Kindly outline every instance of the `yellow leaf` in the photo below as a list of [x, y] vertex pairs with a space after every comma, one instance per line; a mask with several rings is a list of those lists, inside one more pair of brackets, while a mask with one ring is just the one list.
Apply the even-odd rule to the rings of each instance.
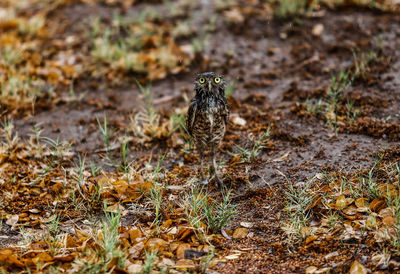
[[246, 237], [248, 232], [248, 229], [243, 227], [241, 228], [239, 228], [235, 229], [235, 230], [232, 236], [235, 239], [241, 239]]
[[364, 266], [356, 260], [357, 261], [354, 261], [350, 269], [349, 274], [366, 274], [368, 272], [365, 266]]

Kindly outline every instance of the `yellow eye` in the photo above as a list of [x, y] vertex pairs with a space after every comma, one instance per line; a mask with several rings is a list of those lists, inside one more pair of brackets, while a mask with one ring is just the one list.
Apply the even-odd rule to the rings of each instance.
[[221, 78], [219, 77], [215, 77], [214, 79], [215, 83], [219, 83], [221, 80]]
[[205, 83], [205, 79], [203, 77], [199, 79], [200, 84], [201, 83]]

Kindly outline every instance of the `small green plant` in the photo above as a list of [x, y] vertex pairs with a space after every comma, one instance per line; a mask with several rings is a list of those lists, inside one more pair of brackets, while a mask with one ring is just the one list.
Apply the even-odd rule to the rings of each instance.
[[101, 194], [103, 189], [103, 185], [101, 184], [99, 184], [94, 186], [94, 190], [92, 194], [91, 192], [90, 200], [89, 211], [92, 211], [95, 207], [101, 200]]
[[124, 173], [128, 173], [129, 169], [128, 156], [129, 146], [128, 148], [128, 143], [126, 140], [126, 138], [123, 138], [123, 139], [120, 150], [121, 160], [120, 167]]
[[0, 64], [3, 64], [9, 67], [11, 67], [17, 65], [22, 59], [22, 53], [20, 50], [16, 49], [15, 48], [8, 45], [9, 46], [3, 47], [5, 48], [0, 48], [0, 57]]
[[343, 70], [341, 70], [338, 76], [332, 76], [331, 80], [331, 84], [328, 90], [327, 94], [328, 108], [328, 112], [332, 111], [336, 114], [338, 104], [343, 96], [343, 92], [351, 85], [353, 80], [350, 74], [350, 72]]
[[210, 265], [212, 260], [214, 259], [215, 255], [215, 250], [213, 246], [211, 246], [209, 251], [207, 255], [202, 257], [200, 261], [200, 262], [202, 273], [207, 273], [207, 271]]
[[90, 169], [92, 178], [93, 177], [95, 177], [100, 174], [101, 170], [100, 168], [96, 166], [94, 162], [91, 161], [90, 164]]
[[286, 18], [292, 16], [300, 16], [311, 10], [312, 10], [312, 5], [309, 4], [309, 1], [305, 0], [280, 0], [282, 1], [277, 1], [278, 5], [275, 9], [275, 15], [279, 17]]
[[[32, 235], [28, 235], [28, 234], [23, 226], [21, 227], [20, 228], [20, 234], [22, 235], [23, 241], [24, 246], [29, 247], [32, 242], [33, 238]], [[0, 223], [0, 227], [1, 229], [1, 225]]]
[[107, 123], [106, 113], [105, 115], [104, 113], [103, 126], [100, 122], [98, 118], [97, 117], [97, 122], [99, 126], [99, 127], [103, 140], [107, 154], [110, 152], [110, 137], [112, 133], [111, 130], [109, 130]]
[[235, 214], [235, 205], [231, 204], [230, 197], [231, 199], [231, 191], [227, 191], [226, 193], [222, 193], [222, 199], [219, 203], [218, 201], [209, 199], [209, 194], [201, 188], [193, 188], [191, 194], [184, 198], [183, 206], [185, 210], [185, 214], [190, 224], [200, 235], [204, 235], [205, 231], [202, 225], [203, 221], [207, 224], [208, 228], [211, 233], [218, 233], [224, 226], [228, 224], [231, 219]]
[[162, 196], [162, 190], [160, 186], [155, 182], [154, 182], [152, 187], [150, 190], [149, 197], [154, 207], [155, 213], [155, 217], [153, 221], [153, 223], [158, 229], [158, 227], [161, 222], [161, 216]]
[[228, 97], [232, 96], [235, 90], [235, 88], [236, 82], [234, 81], [230, 81], [227, 85], [225, 90], [225, 94], [227, 98]]
[[222, 200], [219, 202], [215, 201], [209, 202], [206, 198], [203, 202], [203, 210], [205, 214], [205, 219], [208, 226], [212, 233], [220, 232], [223, 227], [228, 224], [230, 220], [235, 214], [235, 205], [231, 204], [230, 200], [231, 196], [231, 192], [230, 190], [225, 193], [222, 193]]
[[48, 234], [45, 236], [45, 240], [49, 247], [50, 252], [53, 256], [58, 253], [59, 248], [57, 244], [57, 237], [59, 233], [60, 216], [61, 215], [57, 214], [52, 217], [51, 221], [47, 224], [47, 230]]
[[55, 215], [47, 226], [47, 229], [51, 237], [56, 238], [59, 232], [60, 215]]
[[5, 139], [5, 143], [8, 149], [11, 149], [17, 143], [19, 139], [18, 134], [13, 132], [14, 128], [14, 125], [12, 120], [4, 120], [2, 123], [2, 127], [0, 132], [1, 132]]
[[311, 99], [308, 97], [307, 97], [304, 103], [304, 104], [306, 108], [307, 112], [314, 113], [318, 115], [323, 113], [324, 103], [322, 99], [321, 98], [317, 100]]
[[157, 253], [153, 251], [149, 252], [146, 251], [145, 254], [145, 260], [143, 269], [141, 273], [148, 274], [152, 271], [155, 266], [155, 264], [157, 257]]
[[120, 216], [120, 212], [115, 213], [107, 212], [107, 204], [105, 201], [104, 206], [104, 217], [101, 221], [101, 229], [100, 233], [94, 231], [94, 239], [99, 248], [95, 250], [89, 248], [84, 251], [92, 255], [88, 258], [82, 259], [76, 258], [73, 264], [74, 272], [85, 273], [108, 273], [113, 271], [110, 268], [110, 263], [114, 262], [117, 267], [123, 269], [127, 260], [126, 253], [120, 247], [119, 238]]
[[160, 124], [161, 119], [160, 115], [155, 109], [151, 98], [151, 94], [150, 89], [152, 85], [148, 84], [144, 86], [137, 81], [137, 84], [144, 98], [145, 103], [145, 107], [137, 113], [134, 116], [131, 120], [131, 127], [133, 132], [135, 136], [140, 137], [142, 141], [151, 141], [158, 138], [162, 133], [163, 129], [161, 123]]
[[68, 142], [59, 140], [59, 137], [55, 140], [45, 136], [40, 138], [49, 146], [49, 147], [51, 159], [50, 160], [51, 166], [54, 166], [57, 162], [58, 161], [62, 160], [65, 155], [70, 153], [71, 146]]
[[18, 29], [21, 34], [34, 36], [35, 35], [36, 35], [39, 30], [43, 27], [45, 23], [45, 19], [43, 15], [39, 14], [38, 15], [30, 17], [31, 18], [27, 21], [29, 22], [21, 22], [18, 27], [20, 27]]
[[368, 172], [368, 176], [366, 179], [363, 175], [361, 178], [361, 185], [366, 187], [368, 197], [373, 198], [371, 199], [379, 198], [382, 196], [382, 192], [379, 190], [378, 185], [375, 178], [374, 179], [373, 173], [374, 169], [376, 166], [374, 165]]
[[79, 154], [78, 161], [77, 165], [76, 163], [75, 165], [77, 169], [77, 175], [73, 176], [73, 178], [77, 181], [79, 185], [82, 185], [84, 182], [85, 177], [84, 172], [86, 167], [85, 164], [85, 157], [82, 158]]
[[256, 138], [250, 137], [250, 142], [248, 142], [244, 147], [236, 145], [235, 146], [238, 152], [239, 153], [233, 154], [234, 156], [239, 155], [240, 155], [241, 161], [243, 163], [250, 163], [254, 161], [261, 151], [264, 148], [267, 141], [270, 136], [270, 130], [268, 127], [266, 130], [257, 137]]
[[152, 176], [153, 184], [151, 189], [150, 190], [149, 194], [149, 198], [154, 207], [155, 213], [155, 217], [153, 223], [156, 227], [157, 231], [160, 223], [161, 223], [162, 203], [162, 189], [158, 182], [159, 172], [160, 174], [162, 162], [164, 161], [166, 155], [164, 155], [158, 160], [157, 165], [153, 172]]
[[355, 120], [361, 113], [361, 109], [355, 109], [354, 106], [354, 102], [352, 101], [347, 101], [346, 107], [347, 109], [347, 120], [348, 120], [350, 125], [354, 124]]
[[358, 53], [355, 51], [353, 51], [353, 58], [354, 66], [355, 68], [353, 73], [354, 77], [354, 78], [361, 77], [365, 77], [365, 76], [370, 70], [370, 66], [372, 62], [373, 62], [379, 57], [377, 52], [376, 52], [372, 50], [371, 51]]
[[192, 39], [192, 46], [195, 53], [199, 53], [203, 52], [206, 46], [210, 35], [205, 29], [201, 29], [196, 37]]
[[288, 213], [288, 221], [283, 224], [282, 228], [288, 236], [287, 241], [290, 244], [297, 242], [306, 237], [308, 232], [304, 230], [310, 218], [312, 213], [309, 209], [317, 194], [312, 185], [312, 180], [308, 180], [303, 186], [296, 187], [288, 181], [288, 190], [285, 191], [286, 201], [286, 205], [285, 209]]
[[79, 93], [81, 94], [77, 95], [74, 88], [74, 84], [72, 83], [71, 83], [69, 88], [69, 92], [70, 98], [73, 102], [81, 102], [85, 95], [85, 93]]

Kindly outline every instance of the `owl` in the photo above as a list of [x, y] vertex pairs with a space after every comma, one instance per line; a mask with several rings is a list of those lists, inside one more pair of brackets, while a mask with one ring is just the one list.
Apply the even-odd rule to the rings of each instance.
[[208, 180], [205, 179], [203, 165], [204, 153], [210, 150], [212, 157], [212, 171], [219, 186], [223, 185], [217, 174], [216, 152], [224, 136], [226, 130], [229, 114], [228, 104], [225, 95], [225, 89], [226, 83], [223, 76], [212, 72], [204, 72], [196, 76], [194, 86], [195, 96], [192, 100], [189, 107], [186, 120], [186, 124], [188, 131], [192, 138], [200, 156], [200, 166], [201, 180], [203, 184], [208, 184]]

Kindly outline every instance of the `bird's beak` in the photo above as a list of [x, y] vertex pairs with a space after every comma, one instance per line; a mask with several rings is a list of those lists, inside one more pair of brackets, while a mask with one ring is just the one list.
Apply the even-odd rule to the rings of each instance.
[[210, 90], [211, 92], [212, 85], [211, 81], [208, 81], [209, 92]]

